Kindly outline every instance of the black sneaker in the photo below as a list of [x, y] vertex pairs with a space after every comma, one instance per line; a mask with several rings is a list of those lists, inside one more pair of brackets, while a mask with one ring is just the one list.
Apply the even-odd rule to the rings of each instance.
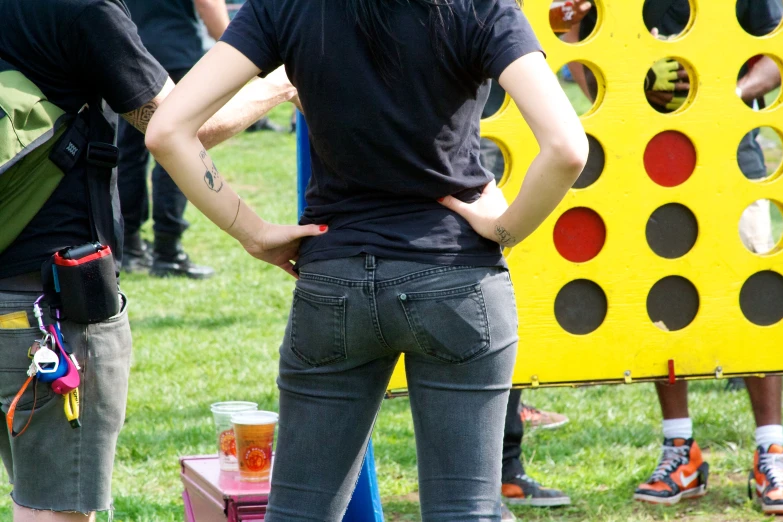
[[270, 131], [281, 133], [285, 133], [289, 132], [289, 129], [283, 127], [271, 121], [268, 117], [264, 117], [251, 125], [247, 128], [247, 132]]
[[181, 276], [187, 277], [193, 279], [204, 279], [214, 276], [214, 271], [211, 267], [196, 265], [191, 262], [189, 257], [182, 248], [179, 238], [162, 235], [157, 235], [155, 240], [152, 265], [150, 269], [150, 275], [158, 277]]
[[537, 507], [553, 507], [566, 505], [570, 505], [571, 501], [569, 497], [561, 491], [554, 489], [543, 487], [533, 479], [525, 474], [521, 474], [507, 480], [503, 480], [501, 493], [507, 503], [515, 505], [527, 505]]
[[128, 273], [136, 273], [149, 271], [153, 261], [149, 242], [142, 239], [139, 233], [124, 237], [124, 246], [121, 266], [121, 270]]

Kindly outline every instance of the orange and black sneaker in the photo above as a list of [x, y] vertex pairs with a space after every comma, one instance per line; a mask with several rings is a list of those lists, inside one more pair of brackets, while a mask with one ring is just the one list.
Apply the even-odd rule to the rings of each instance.
[[561, 491], [555, 489], [542, 487], [538, 482], [525, 474], [520, 474], [503, 480], [501, 492], [504, 501], [510, 504], [517, 505], [527, 505], [537, 507], [554, 507], [568, 505], [571, 503], [570, 497]]
[[709, 465], [703, 461], [699, 445], [692, 439], [678, 439], [664, 439], [662, 458], [648, 481], [640, 485], [635, 491], [633, 499], [656, 504], [672, 505], [684, 498], [691, 498], [700, 497], [706, 494]]
[[755, 481], [756, 496], [760, 503], [764, 513], [783, 515], [783, 447], [774, 443], [766, 451], [759, 445], [754, 456], [754, 468], [750, 475], [749, 486], [749, 495], [753, 498], [750, 481]]
[[553, 429], [564, 425], [569, 422], [568, 417], [562, 414], [540, 410], [534, 407], [521, 403], [519, 410], [521, 421], [529, 426], [531, 430], [539, 428], [546, 429]]

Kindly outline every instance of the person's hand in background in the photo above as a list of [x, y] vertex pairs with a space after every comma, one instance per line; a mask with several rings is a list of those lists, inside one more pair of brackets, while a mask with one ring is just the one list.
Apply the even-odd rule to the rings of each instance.
[[[671, 111], [679, 109], [686, 99], [690, 88], [689, 75], [682, 65], [672, 58], [664, 58], [655, 62], [648, 72], [644, 84], [645, 95], [649, 103], [657, 109]], [[651, 35], [657, 39], [666, 40], [672, 37], [662, 37], [656, 27], [651, 30]]]
[[565, 33], [569, 31], [571, 27], [579, 23], [585, 17], [592, 7], [592, 3], [587, 0], [569, 0], [565, 2], [554, 3], [550, 9], [549, 15], [551, 28], [556, 33]]

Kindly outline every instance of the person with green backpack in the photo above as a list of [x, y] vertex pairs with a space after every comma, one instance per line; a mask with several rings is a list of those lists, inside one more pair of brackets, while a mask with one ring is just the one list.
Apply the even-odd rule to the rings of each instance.
[[[144, 48], [122, 0], [27, 0], [0, 2], [0, 218], [0, 400], [8, 429], [0, 438], [0, 455], [13, 485], [14, 522], [94, 521], [95, 512], [111, 509], [111, 478], [117, 437], [124, 420], [131, 352], [126, 296], [119, 294], [117, 263], [121, 260], [123, 231], [117, 195], [115, 129], [102, 102], [143, 133], [153, 113], [174, 86], [166, 72]], [[291, 100], [297, 93], [280, 70], [264, 80], [254, 79], [237, 92], [199, 132], [208, 147], [245, 129], [278, 103]], [[61, 366], [77, 372], [79, 402], [64, 394], [62, 382], [45, 383], [47, 373]], [[216, 192], [223, 185], [219, 173], [209, 165], [204, 168]], [[40, 365], [37, 352], [48, 352], [56, 359]]]

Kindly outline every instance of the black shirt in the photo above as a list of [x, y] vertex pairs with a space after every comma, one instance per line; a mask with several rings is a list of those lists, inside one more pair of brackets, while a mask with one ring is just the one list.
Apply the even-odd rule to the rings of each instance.
[[378, 256], [437, 264], [498, 265], [504, 263], [499, 245], [476, 234], [464, 219], [439, 204], [436, 199], [450, 194], [473, 202], [493, 176], [479, 163], [479, 119], [488, 94], [488, 78], [496, 79], [513, 60], [541, 49], [528, 23], [514, 0], [454, 0], [441, 57], [432, 48], [427, 8], [415, 3], [388, 3], [392, 12], [391, 22], [402, 63], [395, 79], [385, 82], [374, 65], [366, 42], [346, 13], [342, 2], [325, 0], [247, 0], [221, 39], [239, 50], [266, 74], [284, 63], [292, 82], [298, 89], [310, 130], [312, 175], [306, 194], [307, 206], [300, 223], [329, 224], [329, 233], [302, 242], [299, 265], [316, 260], [370, 253]]
[[[126, 113], [138, 108], [159, 94], [168, 75], [144, 48], [122, 0], [2, 0], [0, 4], [0, 57], [24, 73], [55, 104], [67, 112], [75, 113], [86, 103], [103, 97], [116, 113]], [[91, 239], [87, 206], [86, 182], [82, 160], [63, 179], [47, 202], [14, 242], [0, 256], [0, 278], [39, 270], [43, 261], [59, 249], [85, 243]]]
[[195, 9], [194, 0], [125, 0], [134, 22], [138, 27], [138, 33], [144, 45], [149, 51], [163, 66], [168, 71], [180, 71], [189, 69], [203, 56], [203, 45], [199, 32], [197, 15]]

